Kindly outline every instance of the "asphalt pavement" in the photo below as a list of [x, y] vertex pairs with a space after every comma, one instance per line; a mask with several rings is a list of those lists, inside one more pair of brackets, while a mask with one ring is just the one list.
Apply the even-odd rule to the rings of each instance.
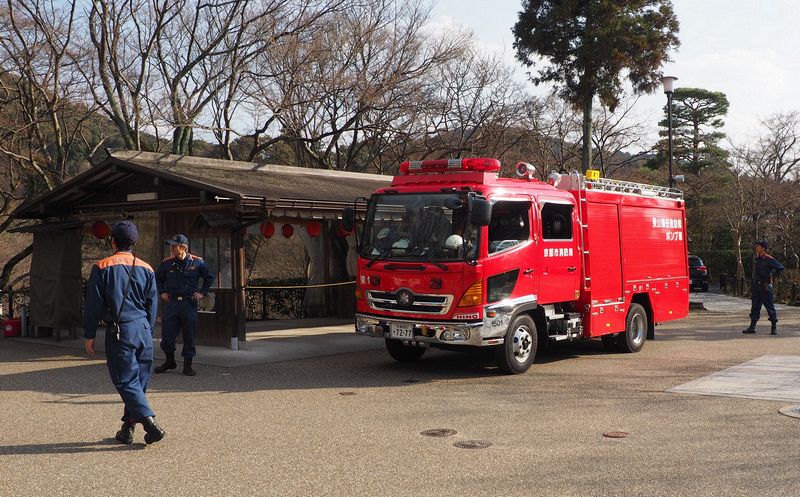
[[[463, 354], [431, 350], [416, 364], [397, 364], [371, 340], [368, 350], [331, 349], [333, 353], [236, 367], [201, 365], [195, 378], [175, 373], [154, 376], [148, 396], [168, 436], [157, 444], [145, 446], [140, 426], [132, 446], [113, 443], [122, 406], [111, 384], [102, 357], [87, 359], [75, 348], [53, 346], [49, 341], [0, 340], [0, 496], [89, 496], [93, 495], [182, 496], [430, 495], [509, 496], [795, 496], [800, 492], [800, 419], [778, 412], [795, 403], [791, 397], [779, 400], [675, 390], [698, 381], [728, 371], [726, 377], [761, 375], [766, 366], [781, 368], [781, 382], [794, 373], [800, 379], [800, 307], [780, 309], [780, 335], [771, 337], [764, 321], [755, 336], [740, 334], [747, 322], [748, 301], [710, 294], [692, 294], [692, 300], [703, 299], [706, 310], [692, 312], [687, 319], [658, 326], [655, 338], [638, 354], [606, 353], [597, 339], [556, 346], [541, 355], [528, 373], [516, 376], [501, 376], [488, 353]], [[422, 431], [442, 428], [456, 432], [444, 437], [423, 436]]]

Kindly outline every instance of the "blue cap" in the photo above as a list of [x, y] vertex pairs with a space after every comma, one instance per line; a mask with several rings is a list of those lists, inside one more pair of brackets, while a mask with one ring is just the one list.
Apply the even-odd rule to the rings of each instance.
[[178, 244], [184, 245], [188, 247], [189, 243], [188, 239], [185, 235], [181, 234], [176, 234], [165, 242], [166, 244], [171, 245], [180, 245]]
[[118, 244], [128, 245], [134, 243], [138, 240], [138, 230], [136, 224], [129, 220], [118, 221], [113, 227], [112, 232], [112, 237], [116, 242]]
[[754, 242], [754, 245], [761, 245], [765, 250], [769, 250], [769, 245], [767, 241], [763, 239], [762, 239]]

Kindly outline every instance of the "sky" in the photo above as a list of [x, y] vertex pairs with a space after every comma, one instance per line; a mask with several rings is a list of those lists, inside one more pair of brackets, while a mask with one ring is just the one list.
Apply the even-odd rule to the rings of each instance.
[[[679, 38], [682, 44], [671, 56], [672, 61], [665, 64], [663, 74], [677, 77], [676, 87], [691, 87], [724, 92], [730, 104], [724, 131], [734, 144], [740, 144], [759, 134], [761, 120], [775, 113], [800, 111], [800, 0], [673, 0], [673, 6], [680, 23]], [[502, 53], [508, 64], [518, 68], [521, 78], [525, 79], [526, 70], [514, 57], [512, 28], [521, 9], [521, 0], [430, 0], [434, 2], [431, 21], [437, 25], [450, 25], [471, 30], [484, 48]], [[660, 88], [657, 93], [641, 97], [634, 110], [636, 115], [653, 123], [653, 137], [657, 137], [657, 125], [667, 99]], [[536, 96], [547, 92], [544, 88], [530, 84], [529, 91]]]

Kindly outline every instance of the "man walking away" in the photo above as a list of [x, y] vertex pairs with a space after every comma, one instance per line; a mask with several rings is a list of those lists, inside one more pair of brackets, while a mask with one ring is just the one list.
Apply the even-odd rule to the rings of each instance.
[[760, 318], [761, 305], [766, 308], [771, 326], [771, 335], [777, 335], [777, 314], [774, 304], [773, 276], [777, 276], [784, 270], [784, 266], [765, 252], [770, 248], [768, 244], [764, 239], [754, 242], [755, 253], [753, 265], [751, 299], [750, 326], [742, 332], [748, 334], [756, 334], [756, 324]]
[[132, 254], [132, 249], [138, 239], [138, 230], [133, 222], [126, 220], [118, 223], [112, 228], [112, 246], [115, 251], [113, 255], [98, 262], [92, 268], [86, 291], [84, 315], [85, 351], [94, 357], [96, 332], [100, 319], [106, 323], [105, 344], [108, 370], [115, 387], [124, 402], [123, 423], [115, 438], [121, 443], [128, 444], [132, 443], [136, 423], [144, 425], [146, 443], [151, 444], [164, 438], [165, 432], [156, 422], [154, 413], [149, 404], [145, 394], [149, 381], [153, 359], [152, 341], [157, 309], [157, 290], [154, 272], [149, 265]]

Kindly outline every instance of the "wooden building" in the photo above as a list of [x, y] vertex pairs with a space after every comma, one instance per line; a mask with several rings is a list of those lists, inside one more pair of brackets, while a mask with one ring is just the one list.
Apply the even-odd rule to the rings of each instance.
[[[30, 317], [33, 325], [64, 328], [81, 325], [76, 320], [76, 295], [80, 295], [80, 235], [94, 222], [104, 222], [110, 225], [119, 219], [132, 218], [139, 228], [140, 236], [135, 252], [148, 261], [157, 262], [165, 256], [165, 240], [176, 233], [186, 234], [190, 240], [190, 251], [205, 258], [217, 274], [214, 291], [216, 296], [214, 312], [200, 314], [198, 325], [198, 343], [223, 345], [231, 343], [232, 336], [245, 341], [245, 273], [244, 237], [246, 228], [266, 222], [299, 224], [314, 221], [329, 227], [339, 222], [344, 207], [390, 183], [392, 177], [367, 174], [321, 170], [132, 151], [113, 151], [109, 159], [40, 197], [24, 202], [12, 215], [19, 219], [37, 219], [42, 223], [20, 230], [34, 233]], [[331, 230], [322, 228], [319, 243], [327, 245]]]

